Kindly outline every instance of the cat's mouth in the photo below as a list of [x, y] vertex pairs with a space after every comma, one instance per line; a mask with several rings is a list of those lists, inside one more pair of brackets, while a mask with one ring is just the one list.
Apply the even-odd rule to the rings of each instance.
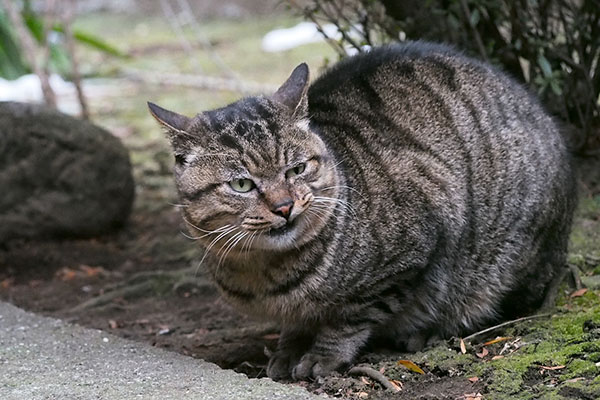
[[282, 225], [282, 226], [275, 228], [270, 228], [267, 233], [268, 235], [273, 236], [281, 236], [287, 234], [293, 230], [295, 228], [297, 219], [296, 219], [292, 221]]

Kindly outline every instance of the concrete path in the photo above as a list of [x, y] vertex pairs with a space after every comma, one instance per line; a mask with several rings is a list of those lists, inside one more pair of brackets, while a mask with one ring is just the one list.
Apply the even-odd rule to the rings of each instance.
[[98, 330], [87, 329], [58, 320], [32, 314], [6, 303], [0, 302], [0, 400], [67, 399], [223, 399], [318, 399], [323, 397], [313, 396], [300, 387], [280, 384], [267, 379], [249, 379], [244, 375], [221, 369], [216, 365], [139, 343], [126, 340]]

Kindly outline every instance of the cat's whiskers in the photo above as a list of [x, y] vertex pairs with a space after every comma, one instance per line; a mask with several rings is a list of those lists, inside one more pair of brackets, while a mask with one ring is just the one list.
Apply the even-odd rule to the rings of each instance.
[[320, 196], [315, 196], [314, 198], [314, 202], [317, 203], [332, 203], [341, 206], [342, 210], [347, 211], [349, 211], [354, 217], [358, 217], [356, 212], [350, 204], [350, 203], [344, 200], [339, 199], [330, 197]]
[[181, 204], [173, 203], [169, 202], [168, 204], [172, 206], [180, 208], [184, 208], [189, 207], [189, 204]]
[[219, 251], [220, 252], [225, 248], [221, 255], [217, 264], [217, 269], [216, 273], [218, 273], [218, 270], [222, 263], [222, 262], [238, 243], [245, 237], [250, 234], [247, 232], [239, 232], [234, 235], [223, 245]]
[[238, 227], [234, 226], [220, 233], [217, 237], [213, 239], [209, 245], [205, 248], [205, 250], [204, 254], [197, 267], [196, 268], [196, 275], [198, 271], [203, 262], [206, 258], [216, 243], [225, 237], [229, 234], [234, 232], [239, 229]]
[[232, 226], [229, 224], [224, 226], [220, 228], [217, 228], [217, 230], [206, 230], [199, 227], [190, 222], [183, 214], [182, 217], [182, 218], [184, 221], [186, 223], [197, 230], [201, 232], [209, 234], [217, 232], [220, 229], [225, 227]]
[[347, 189], [355, 193], [359, 196], [364, 200], [365, 200], [365, 198], [360, 191], [350, 186], [344, 185], [335, 185], [331, 186], [325, 187], [317, 190], [321, 191], [337, 189]]
[[240, 250], [240, 253], [244, 254], [244, 258], [246, 261], [249, 253], [250, 253], [251, 247], [251, 242], [254, 237], [258, 234], [258, 230], [254, 230], [249, 236], [247, 236]]
[[313, 212], [314, 213], [318, 213], [325, 222], [327, 222], [330, 218], [334, 218], [336, 220], [340, 220], [338, 219], [343, 218], [343, 214], [337, 214], [333, 212], [333, 208], [331, 206], [327, 206], [315, 204], [311, 207]]
[[[321, 222], [324, 226], [327, 222], [325, 218], [324, 220], [324, 216], [315, 209], [308, 209], [306, 212], [314, 216], [321, 221]], [[313, 228], [315, 227], [310, 226]]]
[[[252, 248], [254, 240], [258, 237], [262, 236], [265, 232], [264, 230], [260, 231], [257, 231], [257, 235], [256, 236], [252, 236], [250, 240], [250, 245], [249, 243], [248, 249]], [[248, 254], [249, 252], [251, 250], [248, 250]]]
[[188, 235], [184, 232], [182, 230], [181, 234], [187, 238], [193, 240], [198, 240], [217, 233], [220, 233], [232, 226], [228, 224], [211, 231], [206, 231], [204, 232], [208, 232], [203, 235], [195, 237], [193, 236]]

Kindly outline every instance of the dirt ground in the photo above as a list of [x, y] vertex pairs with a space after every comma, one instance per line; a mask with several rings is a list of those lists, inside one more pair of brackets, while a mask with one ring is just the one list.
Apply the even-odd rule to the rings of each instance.
[[[147, 185], [138, 192], [138, 201], [129, 222], [122, 230], [101, 238], [34, 242], [13, 241], [0, 247], [0, 298], [29, 310], [71, 321], [88, 327], [101, 329], [120, 336], [214, 362], [224, 368], [230, 368], [253, 377], [264, 377], [267, 360], [265, 349], [274, 349], [278, 335], [277, 327], [268, 323], [253, 321], [237, 313], [220, 298], [216, 290], [197, 267], [200, 251], [181, 233], [183, 226], [176, 207], [160, 200], [155, 190], [164, 190], [164, 185]], [[385, 391], [375, 379], [358, 375], [339, 375], [310, 382], [293, 383], [305, 386], [314, 393], [324, 393], [338, 398], [375, 399], [397, 398], [416, 399], [484, 399], [488, 385], [494, 383], [485, 376], [470, 376], [461, 364], [452, 363], [441, 366], [419, 355], [419, 365], [425, 370], [424, 374], [412, 372], [410, 362], [408, 368], [398, 365], [397, 360], [416, 359], [414, 355], [395, 353], [390, 350], [375, 349], [363, 355], [357, 362], [382, 373], [402, 390], [395, 393]], [[524, 374], [523, 385], [560, 374], [560, 370], [546, 369], [546, 375], [538, 375], [537, 367]], [[473, 349], [476, 355], [470, 362], [481, 362], [499, 353], [500, 347], [489, 344], [484, 355], [481, 347]], [[440, 346], [443, 350], [460, 356], [460, 345], [455, 339]], [[600, 187], [594, 177], [583, 189], [597, 196]], [[566, 398], [589, 398], [572, 388], [563, 389]], [[162, 176], [166, 182], [171, 178], [166, 170]]]

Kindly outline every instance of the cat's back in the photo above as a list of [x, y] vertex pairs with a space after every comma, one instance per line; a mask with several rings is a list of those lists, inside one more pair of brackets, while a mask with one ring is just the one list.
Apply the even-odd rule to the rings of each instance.
[[[387, 160], [387, 164], [417, 159], [430, 166], [448, 170], [448, 175], [456, 175], [457, 170], [481, 175], [483, 183], [502, 173], [504, 169], [513, 170], [507, 174], [515, 178], [522, 171], [531, 170], [531, 165], [552, 170], [558, 174], [560, 169], [568, 169], [568, 156], [562, 136], [552, 118], [543, 110], [538, 100], [519, 84], [495, 67], [468, 57], [448, 46], [423, 42], [409, 42], [386, 46], [346, 59], [329, 69], [312, 84], [309, 90], [309, 106], [311, 121], [330, 145], [345, 157], [350, 153], [368, 149], [374, 157]], [[536, 172], [534, 178], [544, 173]]]

